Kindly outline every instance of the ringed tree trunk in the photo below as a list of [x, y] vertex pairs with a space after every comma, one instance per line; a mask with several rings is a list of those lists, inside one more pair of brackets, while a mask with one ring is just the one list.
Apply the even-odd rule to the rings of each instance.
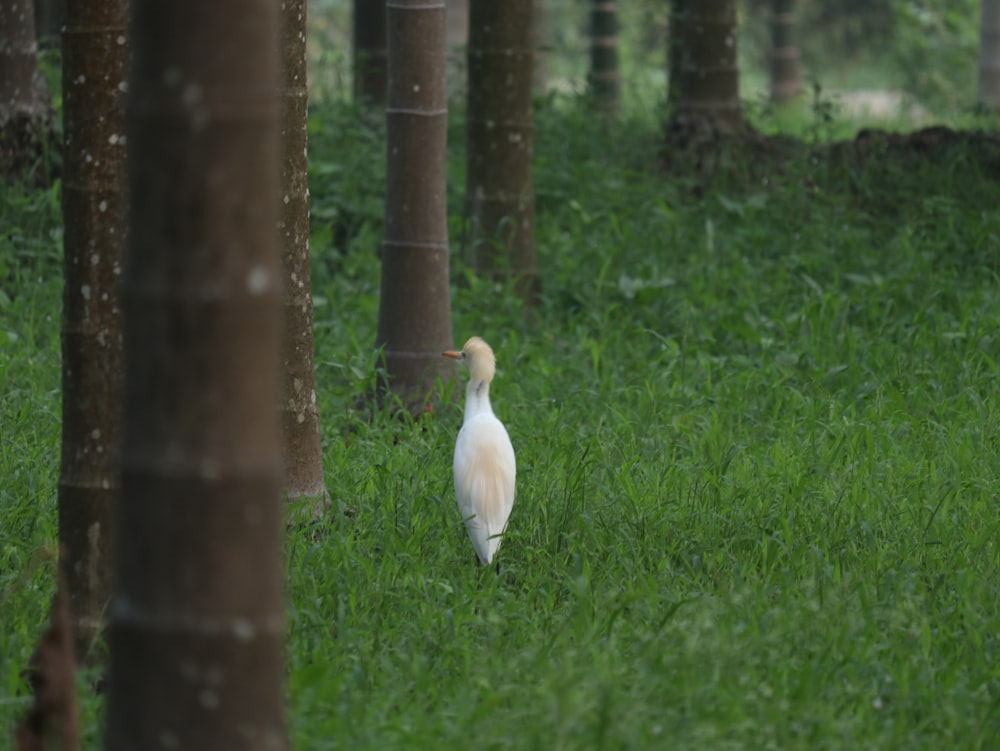
[[386, 3], [382, 0], [353, 0], [353, 91], [355, 100], [364, 101], [374, 107], [382, 107], [386, 101], [388, 81], [386, 38]]
[[34, 167], [43, 153], [52, 131], [52, 111], [48, 89], [38, 65], [33, 0], [0, 0], [0, 176], [17, 176]]
[[282, 339], [283, 397], [280, 402], [283, 423], [284, 483], [286, 501], [305, 504], [304, 511], [313, 517], [320, 517], [329, 499], [325, 484], [320, 437], [320, 421], [315, 389], [313, 323], [309, 238], [308, 139], [308, 106], [306, 48], [306, 0], [285, 0], [282, 4], [282, 37], [280, 49], [283, 64], [282, 97], [282, 185], [279, 224], [283, 281], [284, 332]]
[[439, 379], [451, 379], [454, 370], [440, 353], [452, 346], [446, 192], [446, 141], [447, 137], [446, 76], [446, 24], [444, 0], [390, 0], [386, 5], [389, 54], [389, 84], [386, 114], [387, 132], [387, 165], [385, 223], [382, 250], [381, 286], [376, 345], [383, 353], [386, 379], [379, 386], [398, 396], [409, 411], [415, 414], [422, 410]]
[[106, 748], [112, 751], [148, 748], [281, 750], [287, 748], [283, 706], [284, 645], [280, 423], [275, 405], [280, 393], [281, 274], [276, 230], [280, 192], [278, 5], [268, 0], [134, 0], [130, 35], [134, 48], [127, 106], [129, 161], [130, 229], [123, 290], [125, 383], [121, 493], [116, 506], [116, 573], [109, 628], [111, 653]]
[[1000, 0], [982, 0], [980, 27], [980, 37], [978, 93], [981, 108], [994, 112], [1000, 110]]
[[532, 100], [532, 0], [471, 0], [470, 14], [466, 213], [468, 224], [467, 246], [473, 271], [479, 275], [497, 278], [513, 275], [518, 293], [530, 306], [534, 304], [538, 289], [534, 228], [534, 198], [532, 178], [533, 119]]
[[772, 0], [772, 15], [771, 20], [772, 46], [770, 54], [770, 99], [777, 104], [783, 104], [794, 100], [799, 94], [801, 87], [799, 49], [795, 42], [795, 0]]
[[118, 453], [120, 440], [121, 368], [121, 325], [119, 287], [123, 250], [126, 239], [124, 99], [127, 51], [126, 44], [127, 5], [125, 0], [72, 0], [69, 5], [63, 45], [64, 163], [61, 194], [64, 226], [64, 278], [62, 335], [62, 409], [61, 460], [58, 490], [58, 521], [62, 571], [66, 578], [77, 656], [86, 665], [103, 657], [92, 650], [102, 636], [106, 608], [111, 594], [113, 501], [118, 489]]
[[671, 7], [672, 46], [670, 83], [677, 88], [668, 95], [672, 108], [669, 130], [684, 135], [685, 140], [712, 140], [715, 136], [742, 133], [744, 126], [739, 91], [739, 73], [737, 61], [737, 16], [735, 0], [673, 0]]
[[617, 114], [619, 106], [619, 95], [620, 83], [618, 66], [617, 15], [617, 2], [613, 0], [591, 0], [591, 54], [589, 83], [593, 99], [599, 110], [611, 115]]

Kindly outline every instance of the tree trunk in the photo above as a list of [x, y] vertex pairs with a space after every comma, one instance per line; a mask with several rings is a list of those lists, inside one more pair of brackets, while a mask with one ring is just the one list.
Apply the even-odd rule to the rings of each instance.
[[684, 29], [681, 19], [686, 13], [686, 0], [669, 0], [668, 32], [667, 39], [668, 43], [667, 52], [668, 83], [667, 102], [669, 112], [674, 113], [678, 110], [678, 105], [681, 94], [681, 85], [680, 76], [684, 51], [684, 41], [681, 35]]
[[532, 21], [532, 47], [533, 51], [532, 68], [532, 87], [535, 92], [544, 93], [548, 90], [549, 82], [549, 57], [551, 48], [549, 22], [549, 13], [547, 4], [551, 0], [533, 0]]
[[982, 108], [992, 111], [1000, 111], [1000, 0], [982, 0], [980, 28], [980, 43], [978, 89], [979, 102]]
[[671, 52], [671, 61], [677, 69], [671, 72], [670, 82], [677, 87], [676, 95], [672, 90], [670, 99], [673, 105], [671, 128], [685, 131], [699, 138], [710, 138], [718, 134], [731, 134], [741, 132], [744, 126], [739, 95], [739, 74], [737, 62], [737, 16], [735, 0], [701, 0], [693, 2], [673, 0], [671, 23], [673, 31], [671, 36], [678, 48]]
[[134, 0], [131, 40], [134, 46], [127, 106], [129, 160], [130, 230], [123, 291], [125, 382], [121, 495], [116, 507], [116, 578], [109, 625], [111, 657], [106, 748], [111, 749], [286, 749], [283, 715], [284, 645], [280, 422], [275, 408], [280, 390], [281, 274], [276, 232], [280, 183], [278, 5], [268, 0]]
[[772, 16], [771, 20], [772, 42], [770, 57], [770, 96], [773, 103], [782, 104], [794, 100], [800, 92], [801, 84], [799, 58], [799, 49], [795, 42], [795, 0], [772, 0]]
[[447, 50], [447, 90], [449, 98], [458, 95], [466, 90], [466, 49], [468, 41], [469, 0], [446, 0], [446, 8], [447, 20], [446, 28]]
[[313, 333], [313, 318], [309, 242], [308, 137], [308, 104], [306, 54], [306, 0], [286, 0], [282, 4], [282, 42], [280, 46], [283, 64], [282, 181], [279, 224], [282, 254], [284, 326], [283, 345], [283, 397], [280, 403], [283, 420], [284, 482], [286, 501], [304, 504], [309, 515], [321, 516], [328, 499], [324, 478], [320, 436], [320, 422], [315, 389]]
[[386, 3], [382, 0], [353, 0], [353, 91], [355, 99], [365, 101], [373, 107], [383, 107], [386, 101], [388, 80], [386, 40]]
[[534, 198], [532, 180], [533, 115], [532, 108], [532, 50], [531, 46], [532, 0], [507, 0], [501, 3], [490, 0], [471, 0], [470, 18], [466, 214], [469, 222], [467, 243], [473, 269], [478, 274], [496, 277], [511, 275], [515, 278], [519, 294], [531, 305], [537, 293], [537, 270], [534, 242]]
[[0, 0], [0, 174], [18, 176], [36, 165], [51, 134], [52, 120], [51, 102], [47, 87], [38, 67], [37, 48], [32, 0]]
[[382, 348], [388, 382], [381, 385], [400, 397], [410, 412], [419, 412], [434, 389], [437, 378], [449, 379], [454, 371], [440, 352], [452, 346], [447, 218], [446, 161], [447, 117], [445, 78], [446, 22], [444, 0], [390, 0], [387, 6], [389, 57], [389, 82], [387, 110], [387, 176], [380, 304], [376, 347]]
[[64, 228], [64, 279], [62, 336], [62, 422], [61, 461], [58, 494], [58, 516], [62, 566], [68, 588], [77, 655], [84, 664], [97, 662], [103, 655], [90, 653], [102, 633], [106, 608], [111, 593], [113, 500], [117, 491], [121, 386], [121, 331], [119, 285], [126, 227], [124, 106], [127, 8], [125, 0], [74, 0], [69, 4], [63, 54], [64, 165], [61, 191]]
[[612, 115], [617, 114], [619, 106], [619, 87], [617, 27], [617, 2], [613, 0], [591, 0], [591, 54], [589, 83], [593, 99], [599, 110]]

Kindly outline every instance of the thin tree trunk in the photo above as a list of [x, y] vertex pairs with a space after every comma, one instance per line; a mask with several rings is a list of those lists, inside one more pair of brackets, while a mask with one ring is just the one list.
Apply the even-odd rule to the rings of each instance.
[[447, 119], [446, 94], [446, 16], [444, 0], [389, 0], [387, 7], [389, 58], [389, 82], [387, 110], [387, 163], [385, 224], [382, 251], [381, 291], [376, 346], [383, 350], [388, 386], [414, 414], [423, 407], [438, 378], [449, 379], [454, 371], [440, 352], [452, 346], [447, 220], [446, 159]]
[[770, 96], [772, 101], [778, 104], [786, 103], [796, 98], [800, 92], [801, 84], [799, 58], [799, 49], [795, 41], [795, 0], [772, 0], [772, 16], [771, 20], [772, 44], [770, 55]]
[[324, 478], [320, 436], [320, 421], [315, 389], [313, 333], [313, 318], [309, 242], [308, 137], [307, 121], [308, 109], [306, 54], [306, 0], [286, 0], [282, 4], [282, 32], [281, 55], [283, 63], [282, 188], [279, 223], [282, 259], [284, 307], [283, 364], [283, 397], [280, 402], [283, 419], [284, 482], [286, 499], [294, 503], [305, 503], [311, 516], [320, 516], [328, 499]]
[[466, 206], [471, 264], [477, 274], [498, 277], [510, 274], [515, 278], [519, 294], [530, 304], [534, 302], [538, 285], [534, 238], [534, 196], [532, 182], [532, 152], [533, 140], [531, 27], [533, 14], [531, 0], [510, 0], [500, 3], [489, 0], [471, 0], [470, 26]]
[[447, 27], [447, 89], [449, 97], [463, 93], [466, 89], [466, 49], [468, 41], [469, 0], [446, 0]]
[[0, 0], [0, 175], [19, 175], [36, 164], [43, 152], [52, 127], [51, 99], [38, 65], [37, 46], [32, 0]]
[[129, 152], [130, 230], [123, 291], [125, 386], [122, 492], [116, 507], [116, 576], [109, 628], [111, 656], [106, 749], [285, 749], [283, 666], [284, 646], [280, 423], [275, 405], [280, 391], [281, 273], [276, 231], [280, 193], [278, 5], [268, 0], [135, 0], [131, 18], [134, 49], [127, 107]]
[[68, 0], [35, 0], [35, 24], [38, 40], [45, 46], [59, 47], [60, 36], [66, 17]]
[[684, 29], [682, 19], [686, 12], [686, 6], [687, 0], [669, 0], [667, 63], [668, 73], [668, 85], [667, 100], [669, 112], [673, 113], [677, 111], [681, 95], [681, 73], [684, 50], [684, 40], [681, 35]]
[[532, 65], [532, 87], [535, 92], [545, 93], [549, 85], [549, 56], [551, 51], [549, 13], [548, 4], [551, 0], [533, 0], [532, 21], [532, 29], [531, 33], [533, 54]]
[[980, 28], [980, 43], [978, 89], [979, 103], [985, 110], [1000, 111], [1000, 0], [982, 0]]
[[678, 49], [671, 52], [671, 61], [676, 67], [669, 79], [677, 88], [676, 97], [672, 91], [670, 97], [673, 106], [671, 126], [703, 137], [741, 132], [744, 127], [739, 91], [739, 73], [737, 61], [737, 16], [735, 0], [700, 0], [693, 2], [675, 1], [671, 9], [680, 11], [679, 17], [671, 17], [672, 38], [678, 45]]
[[591, 0], [591, 38], [590, 89], [595, 103], [601, 111], [613, 115], [619, 111], [619, 87], [617, 24], [617, 2], [613, 0]]
[[373, 107], [382, 107], [386, 101], [388, 81], [386, 26], [386, 5], [384, 0], [353, 0], [353, 90], [355, 99], [365, 101]]
[[0, 0], [0, 125], [16, 115], [27, 114], [33, 117], [45, 117], [50, 105], [44, 81], [38, 66], [36, 33], [32, 0]]
[[62, 198], [64, 229], [64, 281], [62, 335], [62, 438], [58, 501], [58, 519], [63, 571], [67, 582], [78, 658], [84, 663], [97, 662], [103, 655], [90, 652], [102, 634], [106, 608], [111, 593], [113, 500], [118, 488], [118, 458], [121, 393], [121, 326], [119, 302], [119, 284], [125, 236], [125, 133], [124, 108], [127, 6], [125, 0], [73, 0], [69, 4], [63, 51], [64, 155]]

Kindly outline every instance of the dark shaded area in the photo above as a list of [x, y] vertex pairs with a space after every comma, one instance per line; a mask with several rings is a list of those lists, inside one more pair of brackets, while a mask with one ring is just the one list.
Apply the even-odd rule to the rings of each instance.
[[15, 114], [0, 125], [0, 174], [9, 177], [25, 179], [31, 186], [42, 187], [48, 185], [53, 178], [53, 167], [55, 153], [58, 149], [58, 137], [51, 111], [42, 113], [30, 112], [20, 112]]
[[66, 20], [68, 4], [67, 0], [35, 0], [34, 5], [34, 21], [39, 43], [44, 48], [59, 48], [61, 30]]
[[962, 148], [974, 149], [996, 168], [1000, 150], [1000, 134], [983, 130], [965, 131], [954, 130], [945, 126], [932, 126], [909, 133], [898, 133], [877, 129], [862, 129], [853, 140], [832, 143], [829, 147], [831, 159], [847, 164], [860, 159], [882, 156], [901, 158], [926, 158], [936, 156], [943, 150]]
[[363, 102], [376, 109], [385, 105], [388, 87], [388, 65], [386, 19], [385, 4], [377, 0], [353, 0], [353, 34], [352, 43], [353, 63], [352, 68], [354, 72], [353, 91], [355, 99]]
[[[984, 130], [956, 130], [943, 126], [932, 126], [908, 133], [863, 128], [853, 139], [828, 143], [815, 143], [785, 134], [767, 135], [746, 126], [739, 135], [724, 135], [716, 131], [683, 129], [667, 126], [661, 163], [665, 176], [685, 180], [697, 197], [712, 188], [739, 185], [765, 187], [773, 180], [801, 179], [804, 189], [815, 191], [836, 186], [867, 195], [884, 179], [900, 184], [911, 181], [915, 172], [927, 169], [942, 169], [957, 162], [966, 163], [987, 179], [1000, 179], [1000, 134]], [[888, 195], [886, 208], [897, 203], [897, 198]]]

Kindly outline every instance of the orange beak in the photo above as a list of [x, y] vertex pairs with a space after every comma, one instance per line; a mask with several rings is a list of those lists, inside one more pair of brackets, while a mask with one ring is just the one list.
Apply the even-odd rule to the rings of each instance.
[[442, 356], [457, 360], [462, 358], [462, 353], [459, 351], [442, 351]]

